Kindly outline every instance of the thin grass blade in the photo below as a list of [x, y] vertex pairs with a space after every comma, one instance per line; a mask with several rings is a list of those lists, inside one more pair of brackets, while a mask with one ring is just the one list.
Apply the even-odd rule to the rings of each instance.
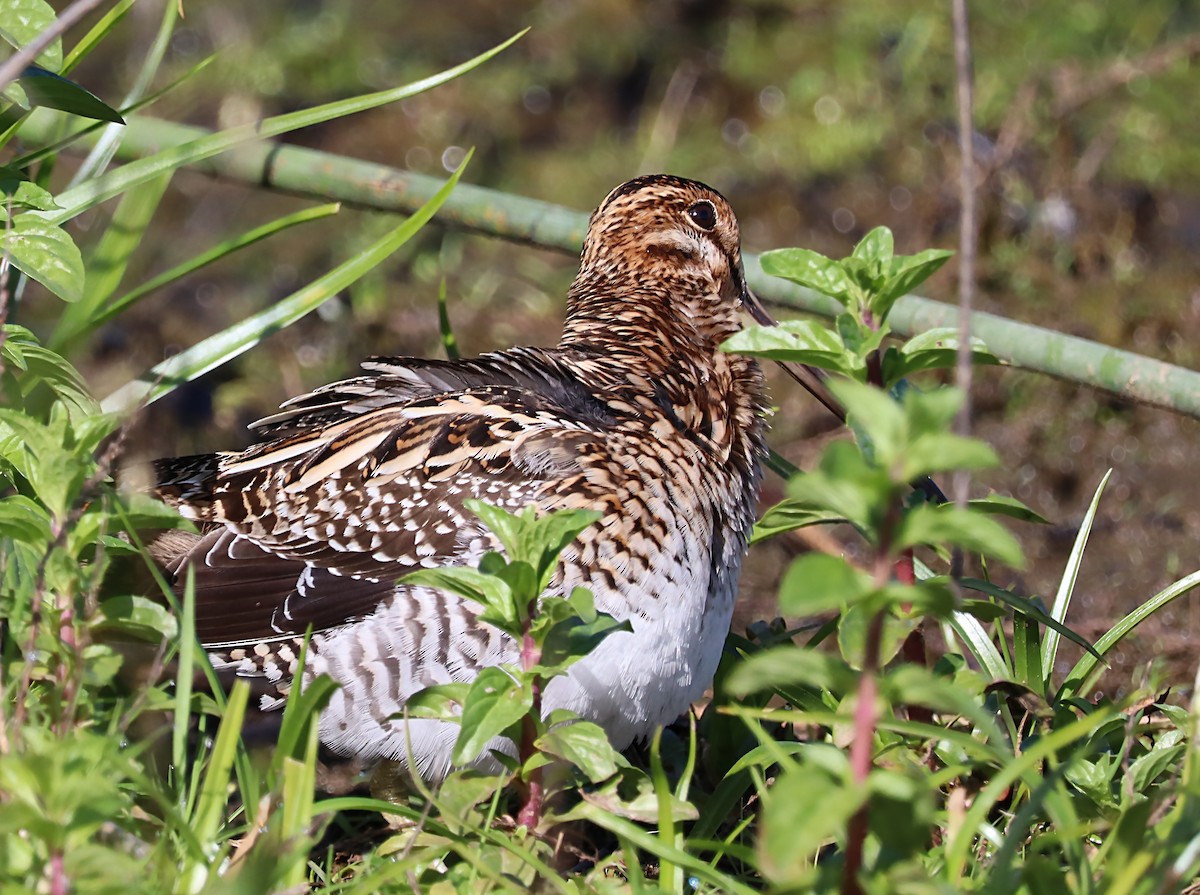
[[[1111, 468], [1105, 475], [1096, 490], [1088, 510], [1085, 515], [1068, 559], [1050, 614], [1053, 619], [1060, 624], [1064, 623], [1083, 556], [1101, 496], [1112, 474]], [[1060, 640], [1057, 630], [1051, 629], [1046, 632], [1042, 646], [1042, 668], [1048, 686], [1057, 656]]]
[[143, 403], [150, 403], [168, 394], [183, 383], [191, 381], [247, 351], [268, 335], [293, 323], [350, 285], [379, 264], [411, 238], [433, 216], [457, 183], [471, 156], [469, 152], [464, 161], [433, 198], [416, 213], [365, 250], [329, 273], [264, 311], [234, 325], [160, 364], [107, 397], [102, 403], [102, 408], [116, 412], [128, 412]]

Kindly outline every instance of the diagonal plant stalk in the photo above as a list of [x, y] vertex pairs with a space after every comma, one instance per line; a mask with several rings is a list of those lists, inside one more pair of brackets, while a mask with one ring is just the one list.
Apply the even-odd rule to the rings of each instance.
[[[1173, 411], [1200, 419], [1200, 373], [1124, 350], [976, 310], [970, 316], [971, 330], [998, 357], [1012, 365], [1105, 391], [1125, 399]], [[441, 183], [436, 178], [320, 151], [259, 141], [192, 164], [207, 174], [258, 186], [265, 186], [318, 199], [409, 214], [435, 193]], [[587, 213], [528, 198], [463, 183], [439, 214], [439, 220], [466, 230], [571, 253], [578, 252], [587, 224]], [[121, 159], [139, 159], [165, 146], [178, 146], [210, 135], [205, 129], [132, 115], [117, 155]], [[825, 296], [762, 274], [755, 254], [745, 255], [748, 282], [765, 301], [776, 306], [832, 318], [840, 307]], [[961, 316], [957, 307], [910, 294], [896, 303], [888, 319], [894, 332], [906, 336], [936, 328], [957, 327]], [[56, 116], [40, 109], [23, 124], [23, 135], [32, 141], [55, 139]], [[79, 140], [85, 146], [97, 139], [93, 133]]]

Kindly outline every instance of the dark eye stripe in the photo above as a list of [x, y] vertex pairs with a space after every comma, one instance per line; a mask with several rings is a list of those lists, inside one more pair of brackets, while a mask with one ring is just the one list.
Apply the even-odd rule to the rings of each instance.
[[695, 224], [705, 231], [712, 231], [716, 225], [716, 209], [712, 202], [705, 200], [694, 204], [687, 209], [687, 214]]

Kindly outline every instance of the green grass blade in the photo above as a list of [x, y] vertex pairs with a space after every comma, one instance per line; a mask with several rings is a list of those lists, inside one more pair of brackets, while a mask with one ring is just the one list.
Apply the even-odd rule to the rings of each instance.
[[[1088, 539], [1102, 493], [1112, 474], [1111, 468], [1105, 475], [1096, 490], [1088, 510], [1085, 515], [1068, 559], [1050, 614], [1052, 618], [1060, 624], [1064, 623]], [[1060, 641], [1059, 633], [1052, 628], [1046, 632], [1042, 646], [1042, 668], [1048, 688]]]
[[1011, 678], [1011, 670], [983, 627], [975, 617], [967, 613], [955, 611], [947, 623], [956, 635], [965, 642], [973, 655], [987, 675], [993, 680], [1006, 680]]
[[990, 595], [1011, 608], [1017, 613], [1030, 619], [1056, 632], [1086, 650], [1095, 654], [1095, 647], [1084, 637], [1069, 627], [1044, 612], [1031, 600], [1013, 594], [988, 581], [971, 578], [964, 578], [959, 581], [963, 587]]
[[1115, 712], [1109, 709], [1100, 709], [1041, 737], [1003, 765], [976, 796], [956, 834], [946, 842], [946, 878], [951, 885], [961, 883], [977, 832], [987, 819], [997, 801], [1005, 795], [1014, 783], [1064, 747], [1093, 733], [1115, 716]]
[[[658, 827], [657, 836], [660, 843], [669, 847], [677, 847], [673, 809], [673, 801], [668, 780], [661, 759], [661, 744], [663, 728], [656, 729], [652, 740], [650, 754], [650, 774], [656, 798]], [[682, 870], [678, 867], [666, 856], [661, 856], [659, 868], [659, 887], [661, 891], [672, 892], [681, 890]]]
[[132, 7], [136, 0], [120, 0], [113, 7], [106, 12], [78, 42], [65, 57], [59, 73], [63, 75], [67, 74], [93, 50], [124, 17]]
[[[190, 826], [197, 839], [203, 844], [210, 862], [217, 857], [219, 846], [219, 835], [222, 827], [241, 730], [250, 690], [246, 681], [238, 680], [229, 696], [211, 753], [196, 807]], [[181, 877], [184, 892], [193, 893], [199, 891], [207, 881], [210, 865], [194, 864]]]
[[[48, 145], [16, 158], [8, 164], [12, 167], [25, 169], [40, 159], [57, 154], [75, 143], [90, 136], [96, 131], [109, 126], [103, 121], [90, 124], [78, 130], [73, 131]], [[130, 115], [153, 104], [158, 100], [199, 73], [216, 59], [216, 55], [210, 55], [193, 66], [165, 87], [134, 103], [123, 107], [117, 111], [128, 121]], [[40, 115], [48, 115], [52, 113], [34, 111], [31, 119], [35, 128], [41, 124]]]
[[179, 626], [179, 644], [172, 735], [172, 761], [177, 783], [182, 793], [184, 770], [187, 766], [186, 744], [189, 725], [196, 642], [195, 621], [194, 568], [187, 564], [182, 610]]
[[87, 274], [82, 299], [66, 307], [49, 341], [49, 348], [64, 355], [78, 339], [93, 329], [97, 313], [120, 285], [133, 254], [142, 243], [144, 235], [174, 172], [167, 171], [126, 192], [115, 210], [109, 224], [86, 265]]
[[[122, 105], [128, 105], [138, 101], [145, 95], [162, 62], [175, 28], [181, 7], [177, 3], [168, 2], [163, 5], [163, 12], [158, 31], [144, 58], [133, 85], [127, 94]], [[107, 127], [96, 144], [72, 177], [69, 186], [74, 186], [90, 180], [107, 167], [119, 147], [125, 128], [121, 125]]]
[[293, 323], [348, 286], [375, 267], [410, 239], [433, 215], [453, 190], [470, 158], [470, 152], [438, 193], [417, 212], [368, 248], [334, 270], [266, 310], [234, 325], [155, 367], [147, 373], [117, 390], [102, 402], [103, 409], [126, 413], [142, 403], [150, 403], [168, 394], [181, 384], [192, 380], [250, 349], [268, 335]]
[[131, 305], [160, 289], [236, 252], [296, 225], [317, 220], [337, 214], [341, 207], [339, 203], [332, 203], [303, 210], [283, 217], [248, 231], [232, 239], [226, 240], [213, 247], [158, 275], [114, 300], [92, 318], [90, 330], [111, 320]]
[[264, 139], [398, 101], [436, 87], [477, 67], [505, 49], [526, 32], [522, 31], [494, 48], [464, 63], [410, 84], [270, 118], [259, 122], [236, 127], [178, 146], [169, 147], [146, 158], [128, 164], [65, 191], [55, 198], [62, 209], [38, 213], [52, 223], [60, 224], [162, 172], [200, 161], [250, 141]]
[[576, 813], [646, 852], [657, 856], [660, 862], [666, 861], [681, 868], [721, 892], [736, 893], [740, 895], [752, 895], [756, 890], [719, 870], [710, 866], [707, 862], [663, 841], [634, 823], [586, 802]]
[[[1200, 570], [1173, 583], [1126, 615], [1095, 642], [1095, 649], [1101, 658], [1110, 651], [1144, 620], [1163, 607], [1194, 588], [1200, 585]], [[1059, 693], [1059, 700], [1074, 696], [1085, 697], [1096, 684], [1103, 671], [1102, 660], [1089, 654], [1082, 657], [1071, 670]]]

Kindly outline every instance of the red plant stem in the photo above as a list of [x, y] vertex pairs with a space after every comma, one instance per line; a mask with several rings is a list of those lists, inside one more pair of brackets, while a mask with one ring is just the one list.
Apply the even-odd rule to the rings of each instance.
[[[542, 768], [537, 767], [530, 771], [528, 779], [524, 781], [524, 801], [517, 815], [517, 823], [533, 832], [539, 824], [545, 795]], [[532, 683], [532, 704], [530, 712], [522, 721], [522, 735], [518, 750], [518, 758], [522, 766], [536, 751], [537, 726], [536, 719], [540, 719], [542, 697], [539, 677], [534, 676]], [[525, 624], [525, 631], [522, 638], [521, 655], [522, 670], [528, 673], [541, 661], [541, 649], [529, 632], [532, 606]]]
[[[854, 735], [849, 758], [852, 778], [855, 784], [864, 788], [871, 770], [874, 735], [878, 719], [878, 679], [885, 611], [881, 609], [871, 617], [868, 627], [854, 716]], [[863, 891], [858, 881], [858, 873], [863, 861], [863, 849], [869, 826], [869, 804], [865, 802], [848, 823], [843, 875], [841, 889], [842, 895], [862, 895]], [[892, 576], [893, 564], [889, 560], [892, 537], [902, 511], [899, 499], [894, 499], [881, 526], [880, 541], [876, 551], [873, 572], [875, 587], [883, 588]], [[911, 551], [904, 551], [908, 557], [911, 575]]]

